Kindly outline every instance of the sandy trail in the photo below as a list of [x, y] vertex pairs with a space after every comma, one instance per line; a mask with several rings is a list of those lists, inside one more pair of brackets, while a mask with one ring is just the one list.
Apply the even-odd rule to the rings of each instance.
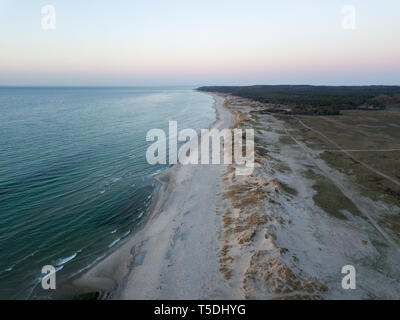
[[[383, 177], [383, 178], [387, 179], [395, 184], [400, 186], [400, 182], [392, 177], [389, 176], [379, 171], [356, 158], [351, 154], [350, 155], [349, 150], [345, 150], [340, 147], [340, 146], [325, 135], [311, 127], [307, 125], [302, 121], [296, 117], [292, 117], [295, 119], [304, 127], [316, 133], [322, 137], [327, 141], [336, 147], [342, 152], [352, 159], [360, 164], [372, 172]], [[392, 151], [397, 149], [392, 149], [394, 150], [389, 150]]]
[[[227, 183], [222, 189], [224, 208], [231, 208], [227, 211], [220, 210], [223, 222], [224, 236], [220, 239], [227, 249], [225, 253], [228, 282], [232, 283], [249, 299], [366, 299], [377, 298], [396, 299], [399, 295], [399, 275], [398, 271], [399, 251], [391, 236], [377, 224], [376, 220], [387, 209], [386, 204], [359, 195], [357, 185], [348, 177], [327, 165], [320, 157], [320, 152], [309, 148], [301, 138], [288, 131], [284, 122], [269, 114], [254, 114], [258, 107], [245, 100], [230, 96], [226, 98], [233, 112], [237, 112], [243, 121], [237, 124], [242, 127], [254, 127], [256, 143], [256, 168], [253, 175], [243, 179], [234, 176], [228, 171], [225, 177]], [[351, 264], [357, 269], [357, 290], [349, 291], [341, 289], [342, 267]], [[338, 218], [331, 213], [332, 200], [344, 217]], [[341, 206], [341, 202], [350, 203], [360, 212], [355, 214], [351, 206]], [[317, 189], [325, 184], [331, 189]], [[322, 194], [327, 199], [319, 199]]]
[[[113, 292], [112, 298], [119, 299], [210, 299], [239, 298], [226, 285], [219, 271], [217, 256], [219, 245], [216, 239], [216, 199], [220, 176], [225, 165], [184, 165], [178, 164], [156, 177], [161, 183], [161, 189], [153, 209], [145, 224], [124, 244], [109, 256], [74, 281], [74, 285], [93, 290], [100, 290], [104, 292]], [[214, 95], [217, 120], [211, 127], [219, 129], [229, 128], [233, 120], [232, 114], [223, 107], [224, 98]]]
[[[319, 159], [318, 153], [312, 150], [293, 136], [289, 132], [285, 126], [281, 124], [287, 135], [307, 154], [308, 154], [310, 159], [324, 174], [332, 182], [345, 194], [349, 197], [362, 213], [367, 217], [370, 222], [385, 239], [392, 245], [394, 249], [398, 251], [397, 245], [391, 238], [378, 224], [372, 217], [368, 212], [371, 208], [364, 203], [358, 198], [350, 188], [344, 186], [344, 184], [338, 179], [337, 174], [331, 172], [332, 170], [327, 166], [323, 160]], [[339, 148], [339, 150], [361, 164], [361, 165], [366, 166], [360, 161], [356, 159], [350, 154], [344, 150], [340, 148], [337, 144], [327, 137], [321, 133], [306, 125], [300, 120], [294, 117], [293, 117], [305, 127], [312, 131], [317, 133], [324, 137], [327, 141]], [[386, 177], [386, 175], [382, 174], [378, 171], [374, 169], [367, 166], [367, 168], [376, 173]], [[276, 118], [272, 116], [273, 120]]]

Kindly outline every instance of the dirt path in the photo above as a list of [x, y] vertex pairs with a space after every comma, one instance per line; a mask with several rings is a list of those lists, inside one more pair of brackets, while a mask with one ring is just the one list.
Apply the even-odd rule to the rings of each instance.
[[316, 133], [322, 137], [331, 144], [335, 146], [339, 150], [358, 163], [367, 169], [376, 174], [386, 179], [387, 179], [397, 185], [400, 186], [400, 182], [392, 177], [389, 176], [379, 171], [365, 163], [356, 158], [346, 150], [342, 149], [339, 145], [322, 133], [312, 128], [296, 117], [293, 116], [292, 118], [296, 119], [302, 126]]
[[[294, 136], [290, 134], [287, 128], [282, 124], [281, 125], [284, 130], [291, 139], [307, 154], [312, 161], [324, 174], [331, 182], [341, 190], [343, 194], [347, 196], [362, 213], [375, 228], [391, 245], [396, 251], [400, 253], [400, 250], [397, 245], [391, 237], [381, 228], [373, 217], [368, 212], [374, 208], [369, 206], [371, 205], [359, 200], [361, 199], [354, 193], [354, 191], [347, 187], [338, 179], [336, 175], [332, 174], [330, 167], [326, 165], [324, 161], [320, 159], [316, 151], [309, 148], [303, 143], [297, 140]], [[362, 165], [365, 165], [356, 159], [351, 155], [330, 139], [323, 134], [306, 125], [300, 120], [294, 117], [293, 117], [306, 128], [313, 131], [320, 135], [328, 141], [334, 145], [344, 153]], [[386, 177], [386, 175], [382, 174], [378, 171], [366, 165], [366, 167], [372, 171], [382, 175]], [[272, 115], [273, 119], [278, 120]]]

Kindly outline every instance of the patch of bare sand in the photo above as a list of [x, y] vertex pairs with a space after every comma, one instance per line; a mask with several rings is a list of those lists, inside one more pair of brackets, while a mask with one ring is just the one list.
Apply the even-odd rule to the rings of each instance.
[[[279, 204], [275, 199], [281, 189], [281, 184], [274, 177], [268, 180], [259, 175], [253, 174], [249, 176], [235, 176], [234, 166], [229, 166], [222, 177], [223, 190], [221, 200], [221, 227], [219, 238], [221, 248], [218, 255], [221, 272], [232, 287], [241, 292], [243, 297], [252, 299], [319, 298], [318, 291], [327, 291], [327, 287], [300, 274], [296, 274], [283, 262], [272, 255], [279, 255], [285, 252], [284, 248], [279, 248], [274, 242], [275, 236], [274, 227], [282, 225], [282, 218], [277, 216], [271, 211], [266, 211], [264, 205], [267, 201]], [[235, 120], [231, 128], [242, 127], [243, 121], [252, 121], [250, 113], [243, 113], [233, 108], [226, 101], [225, 106], [235, 114]], [[262, 169], [267, 158], [256, 153], [256, 168]]]
[[[396, 268], [399, 261], [398, 248], [385, 238], [366, 217], [373, 211], [379, 211], [381, 205], [363, 197], [358, 193], [358, 187], [347, 177], [329, 167], [320, 159], [318, 154], [304, 147], [283, 124], [272, 115], [253, 113], [259, 107], [239, 98], [227, 97], [226, 107], [235, 114], [234, 126], [243, 128], [250, 127], [255, 129], [256, 151], [256, 169], [252, 175], [245, 177], [234, 176], [234, 166], [228, 167], [221, 178], [222, 193], [217, 206], [217, 214], [220, 218], [220, 231], [217, 236], [220, 243], [219, 260], [220, 270], [232, 289], [240, 293], [244, 298], [255, 299], [359, 299], [381, 298], [394, 299], [400, 297], [399, 272]], [[342, 268], [346, 264], [354, 265], [357, 271], [357, 290], [346, 291], [341, 288]], [[320, 191], [332, 202], [346, 219], [339, 219], [320, 204]], [[358, 214], [353, 214], [350, 206], [343, 200], [344, 194], [357, 205]], [[323, 191], [319, 190], [317, 176], [323, 176], [327, 184]], [[311, 170], [313, 175], [307, 174]]]
[[[240, 297], [227, 286], [220, 272], [217, 259], [218, 245], [216, 238], [216, 196], [219, 192], [218, 186], [219, 178], [225, 167], [224, 165], [184, 165], [178, 164], [158, 176], [161, 186], [153, 209], [146, 222], [129, 240], [110, 255], [74, 280], [73, 285], [92, 291], [110, 292], [108, 298], [121, 299], [234, 299]], [[217, 119], [212, 127], [221, 130], [230, 126], [233, 118], [230, 112], [223, 107], [224, 98], [214, 95]]]
[[[318, 299], [400, 298], [398, 262], [398, 252], [363, 216], [353, 215], [340, 207], [341, 213], [348, 219], [336, 219], [315, 202], [316, 197], [315, 178], [305, 174], [309, 170], [330, 179], [339, 179], [353, 199], [365, 200], [357, 197], [355, 189], [340, 173], [328, 170], [315, 153], [311, 153], [292, 137], [280, 121], [269, 115], [258, 116], [252, 112], [264, 106], [254, 104], [249, 108], [248, 101], [227, 96], [216, 96], [216, 107], [220, 118], [215, 125], [218, 129], [230, 127], [251, 127], [256, 130], [255, 171], [251, 176], [235, 176], [235, 166], [175, 166], [158, 177], [161, 183], [158, 199], [146, 223], [121, 247], [76, 280], [76, 284], [95, 290], [112, 291], [114, 298], [131, 299]], [[355, 265], [357, 272], [358, 289], [350, 292], [342, 290], [340, 285], [342, 278], [341, 267], [348, 264]], [[374, 203], [367, 201], [364, 207], [375, 209]]]

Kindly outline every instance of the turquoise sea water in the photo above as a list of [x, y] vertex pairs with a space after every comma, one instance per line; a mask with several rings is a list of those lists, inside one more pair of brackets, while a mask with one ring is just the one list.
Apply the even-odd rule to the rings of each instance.
[[56, 266], [58, 283], [93, 263], [130, 234], [145, 216], [149, 207], [154, 187], [153, 175], [167, 166], [149, 165], [145, 158], [146, 149], [151, 144], [145, 138], [147, 131], [153, 128], [167, 129], [169, 120], [178, 120], [178, 129], [191, 128], [198, 130], [209, 126], [215, 119], [212, 97], [184, 88], [22, 88], [2, 87], [0, 91], [0, 299], [36, 298], [39, 291], [42, 266], [49, 264]]

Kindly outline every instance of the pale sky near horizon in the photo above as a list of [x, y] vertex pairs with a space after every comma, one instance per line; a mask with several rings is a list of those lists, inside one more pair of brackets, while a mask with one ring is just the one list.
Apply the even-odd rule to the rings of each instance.
[[[376, 84], [400, 85], [400, 0], [332, 0], [328, 1], [312, 0], [297, 1], [237, 0], [168, 1], [90, 0], [75, 1], [49, 0], [0, 0], [0, 85], [213, 85], [291, 84], [359, 85]], [[41, 24], [42, 17], [41, 8], [48, 4], [54, 6], [56, 13], [56, 30], [43, 30]], [[343, 15], [341, 11], [344, 5], [353, 5], [356, 10], [355, 30], [342, 29]]]

